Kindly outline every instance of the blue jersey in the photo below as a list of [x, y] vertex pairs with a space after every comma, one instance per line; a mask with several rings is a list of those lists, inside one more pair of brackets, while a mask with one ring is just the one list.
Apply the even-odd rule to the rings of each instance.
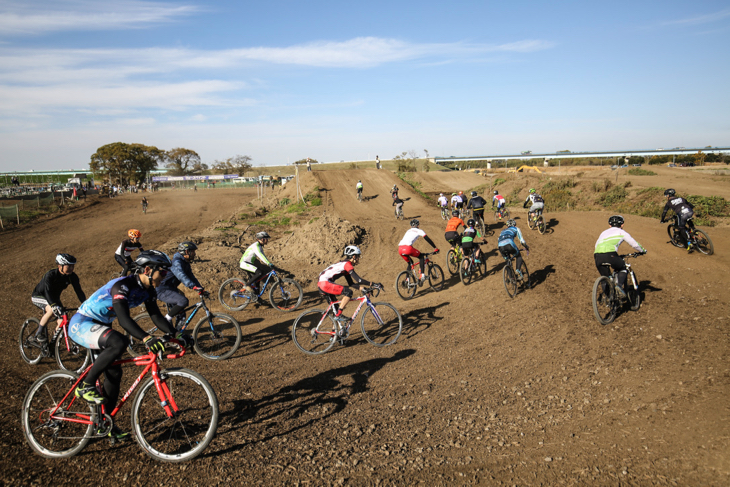
[[523, 246], [525, 242], [521, 232], [517, 227], [508, 227], [500, 233], [498, 240], [498, 246], [503, 246], [510, 245], [516, 249], [518, 249], [514, 242], [514, 238], [518, 237]]
[[154, 288], [145, 289], [141, 283], [138, 275], [132, 275], [115, 279], [110, 281], [97, 291], [79, 307], [78, 312], [93, 319], [98, 322], [106, 324], [110, 324], [115, 320], [117, 316], [113, 309], [113, 302], [125, 301], [130, 309], [139, 306], [147, 301], [151, 301], [156, 305], [157, 294]]

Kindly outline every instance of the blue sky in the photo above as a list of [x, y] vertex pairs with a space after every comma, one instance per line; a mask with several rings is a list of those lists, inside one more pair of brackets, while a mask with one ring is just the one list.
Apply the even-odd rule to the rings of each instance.
[[639, 149], [730, 145], [730, 5], [725, 1], [564, 2], [500, 1], [420, 1], [201, 2], [56, 0], [52, 1], [0, 0], [0, 171], [85, 168], [97, 147], [114, 142], [142, 143], [166, 150], [179, 146], [195, 150], [207, 164], [239, 154], [252, 156], [254, 165], [285, 164], [308, 156], [323, 161], [388, 159], [404, 151], [429, 152], [432, 156], [509, 154], [527, 150], [537, 152]]

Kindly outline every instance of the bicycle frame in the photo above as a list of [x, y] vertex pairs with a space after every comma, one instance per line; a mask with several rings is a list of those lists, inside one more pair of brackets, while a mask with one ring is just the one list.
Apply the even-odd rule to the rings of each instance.
[[[367, 303], [371, 311], [379, 320], [380, 318], [375, 309], [371, 304], [369, 297], [370, 292], [367, 292], [362, 296], [353, 299], [361, 302], [360, 303], [349, 321], [346, 328], [348, 331], [350, 327], [359, 313], [362, 307]], [[338, 306], [341, 302], [342, 300], [330, 303], [328, 307], [323, 314], [316, 327], [316, 333], [334, 336], [337, 332], [337, 330], [329, 331], [320, 331], [319, 328], [322, 324], [332, 308], [337, 304]]]
[[184, 331], [197, 313], [200, 308], [203, 308], [208, 316], [210, 316], [210, 312], [204, 302], [204, 299], [201, 295], [201, 300], [197, 303], [186, 308], [176, 315], [180, 317], [192, 309], [194, 310], [187, 318], [181, 328], [178, 329], [177, 327], [182, 319], [178, 318], [175, 328], [179, 331]]

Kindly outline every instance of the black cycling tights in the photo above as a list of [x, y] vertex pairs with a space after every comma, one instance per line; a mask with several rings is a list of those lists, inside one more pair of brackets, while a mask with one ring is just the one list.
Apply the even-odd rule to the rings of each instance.
[[119, 394], [122, 375], [122, 369], [120, 365], [110, 366], [113, 362], [121, 357], [128, 345], [127, 338], [115, 330], [111, 330], [107, 335], [101, 337], [99, 341], [101, 351], [97, 356], [91, 369], [88, 375], [84, 378], [84, 382], [88, 384], [94, 384], [103, 372], [105, 374], [104, 391], [104, 395], [107, 399], [107, 404], [113, 408], [116, 404]]

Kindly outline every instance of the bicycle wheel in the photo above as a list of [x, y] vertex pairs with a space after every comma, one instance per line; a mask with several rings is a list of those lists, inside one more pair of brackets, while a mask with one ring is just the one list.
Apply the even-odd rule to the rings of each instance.
[[[325, 310], [319, 309], [313, 309], [300, 314], [294, 322], [292, 328], [292, 337], [295, 344], [301, 351], [307, 354], [314, 355], [322, 354], [332, 348], [336, 340], [336, 336], [333, 330], [336, 330], [335, 323], [330, 313], [323, 319]], [[322, 324], [318, 327], [320, 320], [322, 320]]]
[[714, 246], [712, 242], [705, 232], [701, 230], [695, 230], [695, 241], [697, 249], [702, 253], [708, 255], [712, 255], [714, 252]]
[[303, 291], [300, 285], [294, 280], [286, 278], [282, 278], [277, 282], [272, 283], [269, 293], [269, 301], [274, 308], [285, 312], [291, 312], [295, 310], [301, 305], [303, 298]]
[[[625, 286], [631, 310], [636, 311], [640, 308], [641, 304], [641, 298], [640, 291], [638, 287], [639, 283], [633, 271], [629, 271], [627, 281]], [[633, 286], [636, 285], [636, 288]]]
[[527, 217], [528, 222], [528, 226], [531, 230], [535, 228], [535, 222], [534, 217], [529, 215], [529, 212], [528, 215], [528, 219]]
[[249, 293], [243, 290], [246, 283], [245, 280], [238, 278], [232, 278], [227, 280], [220, 286], [218, 294], [219, 300], [224, 308], [234, 311], [242, 311], [252, 300], [253, 296]]
[[444, 210], [441, 211], [441, 216], [443, 220], [447, 220], [449, 219], [448, 214], [448, 212]]
[[44, 355], [42, 347], [33, 339], [40, 325], [39, 320], [35, 318], [28, 318], [22, 323], [20, 331], [19, 342], [21, 357], [29, 364], [34, 365], [40, 362]]
[[397, 215], [397, 219], [399, 220], [403, 220], [404, 219], [404, 215], [402, 211], [399, 211]]
[[417, 290], [417, 277], [409, 271], [403, 271], [397, 275], [395, 286], [397, 293], [404, 300], [412, 299], [414, 297]]
[[363, 335], [368, 342], [373, 345], [379, 347], [394, 344], [402, 333], [402, 317], [395, 307], [387, 303], [381, 302], [373, 303], [365, 309], [361, 317], [361, 327]]
[[544, 234], [546, 229], [544, 218], [541, 214], [537, 219], [536, 224], [537, 229], [540, 234]]
[[66, 370], [79, 374], [86, 368], [90, 360], [90, 351], [76, 344], [71, 338], [67, 338], [62, 331], [57, 337], [54, 345], [56, 361], [60, 368]]
[[512, 298], [516, 295], [517, 291], [517, 284], [518, 286], [516, 275], [509, 262], [505, 266], [503, 270], [503, 276], [504, 286], [509, 296]]
[[614, 321], [617, 313], [617, 309], [615, 293], [612, 280], [605, 276], [601, 276], [594, 282], [592, 293], [592, 303], [595, 316], [601, 325], [607, 325]]
[[684, 245], [681, 238], [679, 228], [671, 223], [667, 228], [667, 231], [670, 239], [670, 243], [676, 247], [682, 248]]
[[192, 334], [194, 341], [194, 348], [197, 353], [203, 357], [210, 360], [222, 360], [230, 357], [239, 348], [242, 338], [242, 333], [240, 325], [233, 317], [225, 314], [215, 314], [211, 313], [210, 316], [204, 316], [195, 326]]
[[524, 289], [530, 289], [531, 286], [529, 272], [527, 268], [526, 264], [523, 260], [520, 267], [520, 271], [522, 275], [522, 278], [517, 278], [521, 288]]
[[508, 209], [506, 208], [504, 208], [502, 212], [502, 218], [505, 220], [509, 220], [511, 216], [511, 215]]
[[469, 285], [472, 279], [473, 271], [473, 261], [471, 257], [463, 259], [459, 266], [459, 276], [461, 281], [465, 286]]
[[429, 267], [429, 275], [428, 275], [430, 287], [437, 292], [443, 290], [444, 278], [444, 274], [440, 266], [436, 264], [430, 264]]
[[[29, 389], [24, 399], [21, 412], [21, 422], [24, 435], [31, 448], [41, 456], [49, 458], [67, 458], [77, 454], [86, 446], [92, 436], [93, 425], [64, 420], [63, 418], [81, 420], [95, 414], [96, 407], [78, 399], [72, 394], [61, 404], [77, 380], [77, 376], [70, 371], [56, 370], [42, 375]], [[57, 408], [55, 419], [51, 419], [50, 413]]]
[[174, 414], [170, 418], [164, 408], [160, 406], [160, 396], [155, 385], [154, 378], [150, 377], [141, 387], [132, 404], [132, 427], [137, 441], [146, 453], [156, 460], [177, 463], [195, 458], [205, 449], [213, 438], [217, 429], [219, 410], [216, 393], [206, 379], [196, 372], [186, 369], [169, 369], [160, 371], [161, 387], [166, 397], [164, 399]]
[[457, 274], [459, 267], [460, 260], [454, 250], [450, 249], [447, 254], [446, 258], [447, 268], [451, 275]]
[[[161, 337], [165, 334], [160, 330], [159, 331], [148, 313], [144, 313], [134, 317], [134, 320], [141, 329], [144, 330], [147, 335]], [[125, 331], [125, 335], [129, 341], [129, 344], [127, 349], [132, 358], [149, 353], [142, 340], [140, 340], [130, 335], [129, 332]]]

